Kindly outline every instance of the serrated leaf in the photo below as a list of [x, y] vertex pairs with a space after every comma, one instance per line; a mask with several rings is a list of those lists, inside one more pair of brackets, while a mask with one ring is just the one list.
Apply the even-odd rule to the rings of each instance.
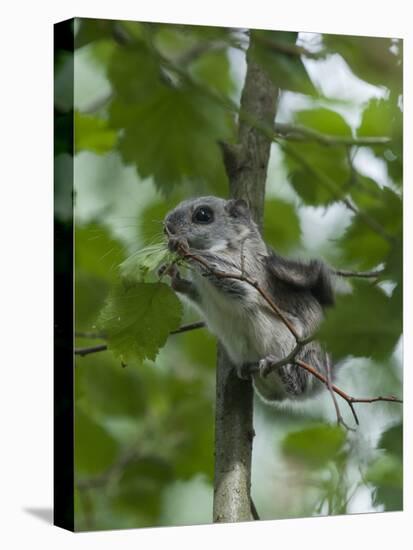
[[[369, 269], [386, 260], [386, 258], [390, 251], [390, 243], [385, 237], [372, 229], [364, 219], [362, 215], [357, 214], [343, 236], [338, 242], [343, 252], [343, 260], [349, 264], [356, 264], [358, 269]], [[403, 216], [401, 198], [389, 188], [386, 187], [379, 191], [379, 200], [374, 202], [367, 208], [363, 208], [363, 212], [382, 227], [385, 232], [394, 238], [400, 238], [402, 229]]]
[[297, 33], [293, 32], [270, 31], [266, 30], [254, 30], [251, 34], [251, 40], [252, 46], [250, 52], [251, 57], [260, 65], [264, 68], [275, 85], [283, 90], [289, 90], [300, 93], [314, 95], [316, 91], [312, 82], [308, 75], [303, 63], [299, 56], [286, 53], [282, 50], [283, 44], [290, 45], [294, 45], [297, 37]]
[[182, 305], [170, 287], [162, 283], [134, 283], [127, 286], [119, 285], [113, 289], [101, 313], [98, 324], [107, 336], [109, 349], [124, 362], [147, 359], [154, 360], [160, 348], [165, 344], [170, 332], [179, 326], [182, 315]]
[[372, 99], [365, 107], [360, 125], [357, 132], [358, 136], [382, 136], [390, 138], [390, 142], [384, 145], [377, 145], [373, 146], [374, 153], [386, 162], [389, 174], [397, 185], [401, 185], [403, 174], [403, 117], [401, 109], [399, 105], [397, 96], [392, 96], [388, 99]]
[[196, 88], [185, 82], [169, 83], [165, 70], [143, 47], [124, 50], [116, 53], [109, 69], [109, 74], [115, 94], [110, 110], [110, 121], [112, 126], [122, 131], [119, 147], [124, 162], [134, 164], [142, 178], [152, 176], [157, 187], [165, 193], [170, 193], [173, 186], [186, 182], [193, 182], [199, 185], [209, 185], [214, 189], [226, 182], [226, 173], [217, 141], [230, 139], [232, 134], [232, 120], [227, 111]]
[[352, 295], [338, 295], [335, 307], [328, 311], [326, 318], [317, 336], [333, 355], [334, 360], [338, 360], [347, 356], [369, 357], [377, 359], [384, 359], [392, 352], [400, 336], [402, 330], [400, 319], [392, 315], [390, 309], [391, 299], [378, 287], [363, 281], [354, 281]]
[[90, 115], [83, 114], [76, 110], [74, 123], [75, 127], [75, 131], [74, 135], [75, 139], [75, 152], [78, 153], [80, 151], [85, 150], [94, 152], [98, 154], [102, 154], [110, 151], [113, 149], [117, 139], [117, 132], [109, 127], [106, 120]]
[[380, 187], [375, 180], [357, 172], [354, 173], [355, 176], [349, 187], [350, 194], [354, 202], [360, 209], [367, 210], [374, 208], [379, 208], [382, 204], [382, 195]]
[[386, 257], [389, 252], [390, 248], [388, 241], [378, 234], [373, 231], [370, 227], [366, 226], [365, 222], [361, 216], [356, 215], [351, 224], [342, 238], [338, 242], [343, 252], [343, 261], [349, 265], [356, 264], [358, 269], [363, 270], [367, 270], [373, 268], [382, 262]]
[[[344, 189], [350, 178], [350, 172], [344, 148], [338, 147], [331, 147], [326, 150], [326, 147], [317, 143], [309, 142], [302, 143], [295, 142], [289, 144], [289, 148], [294, 155], [298, 155], [308, 164], [316, 169], [321, 175], [321, 177], [304, 167], [293, 155], [285, 154], [285, 161], [289, 170], [289, 181], [305, 204], [315, 206], [325, 206], [333, 203], [340, 199], [334, 189], [339, 191]], [[333, 189], [323, 183], [323, 176], [331, 180]]]
[[328, 462], [337, 458], [344, 445], [346, 438], [345, 432], [339, 427], [325, 425], [321, 425], [290, 433], [286, 436], [282, 444], [282, 450], [286, 456], [297, 459], [314, 467], [320, 467], [325, 466]]
[[394, 102], [394, 101], [382, 99], [372, 99], [367, 105], [364, 111], [360, 125], [357, 132], [359, 136], [385, 136], [390, 137], [396, 134], [400, 134], [402, 126], [402, 115], [400, 110]]
[[226, 97], [230, 96], [234, 89], [234, 83], [231, 77], [231, 66], [227, 55], [225, 51], [218, 51], [202, 54], [196, 61], [192, 63], [190, 69], [191, 73], [196, 80], [197, 81], [204, 86], [209, 87], [215, 90]]
[[265, 202], [264, 225], [264, 238], [266, 242], [280, 252], [286, 252], [299, 243], [301, 234], [300, 225], [296, 210], [292, 204], [279, 199], [270, 199]]
[[164, 243], [159, 243], [161, 244], [148, 246], [136, 252], [127, 258], [120, 266], [120, 272], [123, 279], [129, 282], [153, 282], [159, 279], [157, 273], [157, 269], [163, 264], [169, 264], [176, 259], [176, 255], [170, 252]]

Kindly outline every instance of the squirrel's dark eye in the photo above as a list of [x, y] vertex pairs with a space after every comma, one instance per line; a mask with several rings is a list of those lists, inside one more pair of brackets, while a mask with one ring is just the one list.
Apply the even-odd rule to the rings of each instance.
[[210, 207], [206, 206], [201, 206], [196, 209], [192, 217], [193, 222], [201, 224], [207, 224], [212, 223], [214, 218], [213, 211]]

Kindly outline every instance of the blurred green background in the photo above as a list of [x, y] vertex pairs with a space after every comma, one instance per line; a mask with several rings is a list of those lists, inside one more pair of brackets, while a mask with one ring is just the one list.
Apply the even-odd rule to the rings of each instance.
[[[57, 53], [56, 103], [59, 129], [75, 116], [75, 154], [72, 160], [68, 140], [58, 139], [55, 158], [57, 175], [56, 213], [62, 223], [71, 219], [67, 207], [72, 184], [70, 166], [74, 161], [75, 223], [75, 275], [77, 348], [103, 343], [89, 336], [98, 332], [98, 318], [119, 277], [118, 264], [146, 245], [160, 241], [164, 214], [181, 199], [202, 193], [227, 196], [227, 181], [218, 141], [235, 141], [236, 115], [228, 109], [227, 99], [238, 105], [246, 69], [245, 51], [248, 45], [249, 30], [85, 19], [75, 19], [74, 106], [67, 91], [71, 77], [72, 53]], [[264, 229], [266, 241], [280, 252], [299, 257], [319, 256], [336, 267], [359, 270], [387, 268], [380, 281], [342, 281], [337, 307], [329, 314], [321, 335], [339, 363], [337, 385], [355, 396], [402, 395], [401, 349], [402, 313], [402, 40], [254, 30], [257, 42], [252, 54], [281, 89], [276, 122], [312, 130], [334, 138], [389, 137], [391, 142], [373, 146], [327, 145], [319, 140], [284, 139], [293, 155], [273, 143], [268, 174]], [[75, 377], [76, 491], [75, 498], [76, 530], [88, 530], [207, 523], [212, 519], [213, 456], [216, 343], [205, 329], [165, 338], [170, 327], [199, 319], [185, 305], [183, 312], [169, 295], [170, 307], [163, 317], [161, 308], [153, 311], [149, 326], [166, 334], [154, 339], [153, 350], [132, 348], [130, 341], [113, 342], [113, 350], [76, 358]], [[357, 406], [361, 424], [355, 433], [337, 428], [330, 394], [325, 393], [296, 407], [271, 408], [255, 401], [252, 494], [262, 519], [393, 510], [402, 509], [402, 407], [396, 404], [377, 403]], [[134, 323], [127, 336], [132, 339], [143, 322], [132, 298], [127, 304]], [[344, 196], [378, 224], [377, 232], [342, 202]], [[308, 55], [287, 54], [280, 45], [304, 47]], [[343, 402], [341, 410], [349, 425], [353, 420]], [[138, 303], [147, 291], [140, 289]]]

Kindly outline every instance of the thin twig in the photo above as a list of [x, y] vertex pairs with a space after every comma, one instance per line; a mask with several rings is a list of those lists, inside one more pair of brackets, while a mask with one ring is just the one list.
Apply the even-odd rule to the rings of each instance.
[[170, 332], [170, 335], [180, 334], [186, 332], [193, 330], [206, 327], [205, 326], [205, 322], [201, 321], [196, 322], [183, 325], [177, 329]]
[[215, 277], [223, 279], [225, 278], [237, 280], [244, 282], [254, 287], [261, 295], [270, 306], [273, 311], [277, 314], [293, 335], [297, 342], [301, 339], [295, 328], [280, 309], [274, 302], [269, 294], [260, 286], [258, 282], [249, 278], [241, 273], [239, 274], [220, 271], [212, 269], [206, 260], [189, 252], [178, 245], [177, 252], [181, 254], [185, 258], [191, 259], [202, 265], [206, 270], [206, 272]]
[[325, 367], [327, 383], [327, 387], [329, 391], [335, 408], [337, 420], [337, 425], [343, 425], [346, 429], [354, 431], [354, 428], [349, 427], [345, 422], [341, 414], [340, 408], [337, 401], [332, 385], [331, 369], [330, 360], [329, 356], [326, 353], [326, 365]]
[[275, 131], [278, 136], [287, 139], [295, 141], [314, 141], [322, 145], [329, 146], [361, 146], [382, 145], [390, 143], [391, 139], [387, 136], [367, 137], [360, 137], [356, 138], [349, 136], [340, 136], [322, 133], [311, 128], [297, 124], [279, 123], [275, 123]]
[[361, 272], [355, 271], [336, 269], [333, 270], [331, 270], [335, 275], [343, 277], [367, 278], [378, 278], [385, 274], [385, 270], [383, 269], [372, 271]]
[[314, 376], [324, 384], [326, 385], [329, 390], [336, 393], [346, 401], [350, 408], [357, 426], [359, 424], [359, 420], [354, 408], [354, 403], [371, 403], [381, 401], [402, 403], [402, 400], [392, 396], [381, 396], [370, 398], [356, 398], [348, 394], [329, 381], [327, 377], [322, 374], [316, 369], [302, 360], [295, 357], [303, 346], [303, 342], [308, 343], [306, 340], [301, 339], [295, 328], [278, 307], [265, 290], [261, 288], [258, 282], [251, 279], [243, 274], [229, 273], [213, 269], [204, 258], [191, 253], [188, 249], [179, 244], [176, 251], [182, 258], [192, 260], [203, 266], [208, 274], [220, 279], [232, 279], [241, 281], [254, 287], [260, 294], [268, 304], [272, 310], [284, 323], [296, 340], [296, 345], [292, 352], [284, 359], [274, 365], [277, 366], [293, 361], [296, 364]]
[[[100, 344], [102, 345], [90, 346], [92, 347], [75, 348], [74, 353], [82, 357], [90, 354], [108, 350], [108, 344]], [[205, 327], [205, 324], [202, 320], [197, 322], [191, 323], [183, 325], [177, 329], [170, 332], [170, 335], [180, 334], [186, 332], [197, 329]], [[76, 335], [83, 335], [78, 337], [97, 338], [103, 337], [93, 333], [76, 333]], [[88, 336], [83, 336], [84, 334], [88, 334]], [[93, 336], [90, 334], [94, 334]]]
[[108, 348], [107, 344], [100, 344], [102, 345], [98, 345], [89, 347], [79, 348], [75, 348], [74, 353], [76, 355], [83, 357], [87, 355], [103, 351], [106, 351]]

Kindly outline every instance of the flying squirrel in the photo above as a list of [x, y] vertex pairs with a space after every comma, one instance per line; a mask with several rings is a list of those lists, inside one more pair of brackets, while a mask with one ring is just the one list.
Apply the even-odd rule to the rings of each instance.
[[[171, 251], [183, 247], [204, 261], [204, 265], [188, 257], [188, 278], [183, 278], [175, 265], [166, 271], [170, 275], [172, 288], [180, 295], [189, 300], [202, 315], [208, 328], [223, 345], [240, 378], [252, 378], [254, 389], [265, 402], [273, 403], [285, 400], [298, 400], [314, 395], [324, 384], [293, 362], [277, 367], [276, 363], [286, 358], [296, 348], [296, 338], [286, 324], [273, 310], [256, 288], [245, 281], [216, 276], [213, 272], [241, 274], [258, 284], [271, 298], [300, 339], [311, 337], [317, 330], [323, 318], [323, 309], [334, 304], [334, 297], [331, 274], [327, 266], [320, 260], [301, 262], [283, 257], [266, 245], [252, 216], [247, 203], [241, 199], [224, 199], [212, 196], [206, 196], [183, 201], [167, 214], [164, 221], [164, 229]], [[316, 340], [302, 346], [295, 357], [309, 364], [323, 374], [333, 369], [330, 357]]]

